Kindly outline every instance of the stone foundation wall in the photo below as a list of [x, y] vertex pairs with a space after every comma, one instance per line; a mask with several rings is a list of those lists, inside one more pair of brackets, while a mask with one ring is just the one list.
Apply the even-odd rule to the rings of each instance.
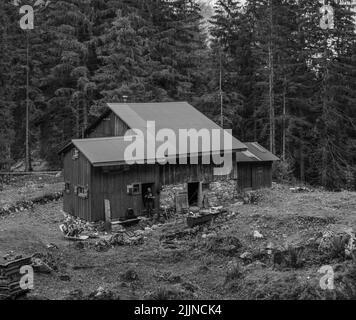
[[[208, 201], [210, 206], [218, 206], [223, 205], [236, 199], [238, 195], [237, 186], [237, 180], [222, 180], [220, 181], [212, 182], [208, 184], [204, 184], [201, 196], [202, 204], [206, 203], [206, 198]], [[162, 187], [160, 194], [160, 207], [175, 208], [175, 195], [177, 191], [182, 191], [187, 190], [187, 183], [183, 184], [171, 185], [166, 185]]]
[[175, 196], [176, 192], [186, 190], [186, 185], [184, 184], [179, 184], [175, 185], [163, 185], [160, 194], [160, 204], [159, 204], [161, 208], [175, 208]]
[[221, 181], [213, 182], [209, 184], [209, 189], [204, 191], [203, 189], [203, 196], [207, 197], [210, 206], [218, 206], [223, 205], [236, 199], [238, 195], [237, 188], [237, 181], [235, 180], [223, 180]]

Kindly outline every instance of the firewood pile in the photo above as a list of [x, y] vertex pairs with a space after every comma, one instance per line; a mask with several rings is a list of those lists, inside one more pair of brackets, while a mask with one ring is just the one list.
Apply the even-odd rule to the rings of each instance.
[[27, 290], [23, 290], [20, 286], [20, 281], [22, 276], [24, 276], [20, 274], [20, 267], [27, 265], [31, 265], [31, 258], [30, 257], [26, 258], [23, 258], [12, 261], [5, 264], [0, 264], [0, 300], [12, 299], [25, 294], [29, 291]]

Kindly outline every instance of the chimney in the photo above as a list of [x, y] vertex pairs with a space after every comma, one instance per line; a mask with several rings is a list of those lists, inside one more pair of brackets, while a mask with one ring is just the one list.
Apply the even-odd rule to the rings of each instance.
[[123, 102], [126, 103], [127, 103], [128, 99], [128, 96], [127, 95], [123, 95], [122, 98], [123, 98]]

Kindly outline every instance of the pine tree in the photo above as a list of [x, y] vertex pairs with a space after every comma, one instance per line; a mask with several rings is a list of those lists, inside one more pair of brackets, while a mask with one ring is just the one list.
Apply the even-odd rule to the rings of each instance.
[[122, 101], [123, 96], [127, 96], [131, 101], [146, 101], [150, 98], [150, 94], [147, 88], [147, 79], [151, 71], [150, 65], [148, 31], [150, 30], [147, 26], [148, 22], [141, 17], [139, 10], [131, 7], [130, 13], [124, 15], [125, 10], [122, 9], [117, 11], [117, 15], [114, 19], [110, 28], [106, 33], [99, 38], [101, 44], [97, 49], [98, 58], [101, 62], [101, 66], [96, 70], [94, 79], [98, 85], [98, 89], [104, 102]]
[[352, 138], [356, 131], [354, 107], [356, 102], [356, 92], [355, 88], [356, 76], [356, 65], [352, 57], [356, 39], [354, 22], [353, 18], [354, 14], [350, 6], [332, 1], [335, 12], [335, 25], [333, 29], [320, 30], [318, 35], [322, 50], [313, 59], [314, 64], [317, 68], [317, 89], [314, 96], [315, 103], [318, 107], [318, 115], [314, 129], [317, 146], [314, 153], [314, 164], [319, 167], [317, 182], [329, 189], [341, 188], [347, 184], [347, 177], [355, 171], [354, 158], [355, 142]]
[[66, 141], [72, 137], [81, 137], [85, 128], [88, 124], [88, 119], [95, 89], [95, 86], [91, 80], [91, 74], [89, 66], [89, 62], [92, 57], [92, 53], [90, 42], [92, 35], [93, 13], [90, 1], [82, 0], [78, 1], [68, 0], [63, 0], [50, 4], [43, 24], [42, 29], [46, 30], [46, 35], [51, 42], [51, 49], [48, 55], [52, 69], [43, 78], [43, 85], [46, 89], [46, 93], [49, 98], [42, 123], [42, 139], [45, 141], [42, 144], [43, 151], [58, 145], [58, 141]]
[[152, 61], [154, 70], [149, 78], [152, 94], [152, 99], [156, 101], [173, 100], [182, 100], [193, 101], [195, 96], [201, 95], [204, 90], [204, 74], [200, 68], [206, 53], [206, 36], [202, 31], [202, 18], [199, 3], [195, 0], [183, 0], [165, 1], [153, 1], [151, 9], [151, 17], [155, 32], [152, 38], [152, 43], [150, 53], [150, 57]]

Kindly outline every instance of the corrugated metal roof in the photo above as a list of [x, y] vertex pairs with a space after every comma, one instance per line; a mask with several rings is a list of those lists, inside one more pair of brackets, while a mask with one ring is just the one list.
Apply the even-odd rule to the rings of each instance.
[[280, 160], [280, 159], [256, 142], [244, 142], [244, 144], [248, 147], [248, 151], [238, 152], [237, 155], [237, 162], [255, 162], [262, 161], [260, 162], [269, 161], [276, 161]]

